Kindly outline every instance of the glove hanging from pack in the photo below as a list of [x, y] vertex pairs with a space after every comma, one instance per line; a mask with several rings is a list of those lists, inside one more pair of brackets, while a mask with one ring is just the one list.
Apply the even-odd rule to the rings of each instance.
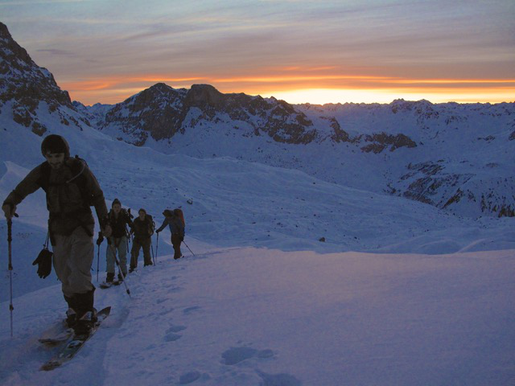
[[49, 234], [47, 234], [46, 243], [45, 241], [44, 247], [39, 254], [32, 264], [33, 265], [38, 265], [38, 270], [37, 272], [39, 277], [44, 279], [50, 275], [52, 268], [52, 259], [53, 253], [48, 249], [49, 245]]
[[99, 231], [98, 236], [98, 238], [96, 243], [99, 247], [101, 245], [104, 239], [104, 237], [101, 231]]

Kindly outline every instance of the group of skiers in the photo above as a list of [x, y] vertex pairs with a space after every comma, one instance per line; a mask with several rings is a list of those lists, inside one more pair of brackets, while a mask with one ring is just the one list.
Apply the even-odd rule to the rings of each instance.
[[[26, 197], [41, 188], [45, 191], [47, 207], [49, 212], [48, 233], [53, 248], [53, 253], [40, 254], [33, 264], [38, 266], [38, 274], [42, 277], [49, 276], [52, 265], [62, 285], [62, 291], [68, 307], [66, 318], [69, 327], [73, 328], [76, 335], [87, 335], [96, 322], [96, 311], [94, 307], [94, 295], [95, 287], [92, 282], [91, 268], [94, 258], [94, 220], [90, 206], [94, 206], [101, 230], [97, 242], [100, 246], [104, 237], [108, 240], [106, 281], [113, 280], [115, 275], [116, 253], [119, 257], [119, 269], [120, 279], [127, 275], [127, 225], [134, 236], [132, 248], [129, 273], [137, 268], [139, 251], [143, 248], [144, 266], [151, 265], [151, 237], [154, 231], [154, 222], [144, 209], [140, 209], [137, 217], [133, 222], [129, 213], [123, 209], [119, 200], [115, 199], [112, 204], [112, 210], [108, 212], [103, 192], [96, 178], [87, 165], [85, 161], [77, 157], [71, 158], [69, 144], [62, 136], [51, 134], [44, 138], [40, 149], [46, 161], [33, 169], [15, 188], [3, 202], [2, 209], [7, 220], [9, 236], [12, 228], [12, 219], [16, 215], [16, 208]], [[184, 238], [184, 218], [181, 210], [166, 210], [162, 213], [166, 219], [156, 232], [160, 232], [168, 225], [171, 232], [175, 260], [182, 256], [180, 246]], [[9, 248], [9, 264], [11, 267], [11, 248]]]
[[[151, 249], [151, 237], [155, 231], [159, 234], [168, 224], [171, 232], [171, 239], [174, 250], [174, 259], [178, 259], [182, 257], [180, 245], [184, 239], [185, 227], [183, 214], [181, 209], [176, 209], [172, 210], [166, 209], [163, 213], [165, 219], [162, 225], [159, 229], [155, 230], [155, 224], [151, 215], [147, 214], [146, 210], [142, 208], [138, 210], [138, 216], [133, 220], [134, 216], [127, 210], [123, 209], [120, 200], [116, 198], [112, 203], [112, 208], [108, 215], [108, 222], [112, 231], [111, 235], [107, 237], [106, 268], [106, 283], [113, 283], [115, 279], [115, 271], [116, 265], [120, 266], [117, 279], [120, 283], [130, 273], [137, 269], [140, 250], [143, 249], [144, 266], [148, 266], [152, 265]], [[127, 271], [127, 256], [129, 241], [133, 235], [129, 271]], [[101, 231], [97, 240], [97, 244], [99, 248], [105, 238]]]

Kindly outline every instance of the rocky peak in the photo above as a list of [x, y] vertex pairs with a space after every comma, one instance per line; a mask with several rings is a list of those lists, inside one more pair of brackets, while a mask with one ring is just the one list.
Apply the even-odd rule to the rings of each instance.
[[[163, 108], [169, 105], [173, 105], [178, 102], [182, 103], [185, 91], [184, 89], [176, 90], [169, 86], [163, 83], [157, 83], [157, 84], [145, 90], [126, 100], [124, 103], [128, 105], [133, 112], [141, 111], [147, 109], [155, 110], [160, 108]], [[120, 103], [118, 106], [122, 107]]]
[[171, 137], [181, 129], [182, 118], [183, 102], [186, 92], [184, 89], [174, 89], [163, 83], [158, 83], [153, 86], [129, 98], [123, 102], [116, 105], [108, 111], [101, 125], [102, 130], [111, 127], [116, 127], [123, 132], [130, 135], [132, 138], [129, 142], [141, 146], [145, 143], [149, 135], [155, 139], [159, 140]]
[[197, 84], [192, 86], [188, 92], [185, 99], [185, 104], [191, 107], [200, 107], [209, 106], [215, 108], [221, 108], [228, 98], [214, 87], [210, 85], [202, 84]]
[[[32, 129], [35, 134], [42, 135], [47, 129], [37, 116], [36, 112], [41, 102], [45, 102], [49, 113], [53, 113], [62, 106], [74, 109], [68, 93], [58, 87], [52, 74], [47, 70], [38, 66], [31, 58], [25, 49], [14, 41], [5, 24], [0, 23], [0, 108], [10, 108], [16, 122]], [[61, 116], [62, 124], [69, 124], [68, 117]]]
[[[32, 60], [26, 50], [17, 44], [13, 39], [6, 25], [0, 22], [0, 46], [2, 50], [2, 56], [8, 57], [10, 55], [18, 60], [21, 65], [25, 63], [33, 63]], [[5, 75], [8, 71], [7, 65], [8, 66], [9, 62], [7, 60], [0, 63], [0, 74]]]
[[237, 130], [238, 122], [242, 122], [253, 127], [255, 135], [267, 134], [277, 142], [294, 143], [308, 143], [314, 139], [315, 131], [311, 123], [302, 112], [298, 112], [288, 103], [274, 99], [266, 100], [258, 96], [249, 96], [242, 93], [236, 94], [223, 94], [211, 85], [201, 84], [193, 85], [190, 90], [182, 89], [174, 89], [163, 83], [159, 83], [117, 105], [108, 112], [102, 125], [102, 129], [109, 130], [117, 128], [132, 137], [129, 142], [139, 145], [143, 145], [149, 135], [156, 140], [170, 139], [179, 132], [184, 133], [187, 127], [194, 127], [201, 121], [207, 121], [216, 124], [226, 120]]

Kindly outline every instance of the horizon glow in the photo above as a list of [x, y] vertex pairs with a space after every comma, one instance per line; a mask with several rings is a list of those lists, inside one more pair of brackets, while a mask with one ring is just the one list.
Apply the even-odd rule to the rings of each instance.
[[29, 54], [36, 63], [52, 72], [59, 86], [70, 93], [71, 98], [87, 105], [98, 103], [115, 104], [161, 81], [174, 88], [190, 88], [192, 84], [210, 84], [223, 93], [242, 93], [282, 99], [290, 103], [388, 103], [396, 99], [415, 100], [425, 99], [431, 102], [488, 103], [515, 101], [515, 2], [508, 0], [449, 2], [442, 0], [369, 0], [365, 2], [354, 0], [329, 1], [285, 0], [229, 0], [222, 3], [211, 0], [189, 3], [159, 0], [140, 2], [85, 0], [25, 0], [0, 2], [0, 12], [13, 37]]

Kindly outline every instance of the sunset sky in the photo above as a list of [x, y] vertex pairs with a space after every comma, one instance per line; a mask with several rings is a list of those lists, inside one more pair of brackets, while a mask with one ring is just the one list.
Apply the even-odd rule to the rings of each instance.
[[73, 99], [89, 105], [96, 103], [117, 103], [158, 82], [163, 82], [175, 88], [189, 88], [193, 84], [208, 83], [225, 93], [242, 92], [251, 95], [274, 96], [292, 103], [390, 102], [399, 98], [410, 100], [426, 99], [432, 102], [490, 102], [515, 101], [515, 0], [361, 0], [322, 1], [308, 0], [127, 0], [0, 0], [0, 21], [6, 24], [15, 40], [26, 49], [37, 64], [50, 70], [61, 88], [68, 91]]

